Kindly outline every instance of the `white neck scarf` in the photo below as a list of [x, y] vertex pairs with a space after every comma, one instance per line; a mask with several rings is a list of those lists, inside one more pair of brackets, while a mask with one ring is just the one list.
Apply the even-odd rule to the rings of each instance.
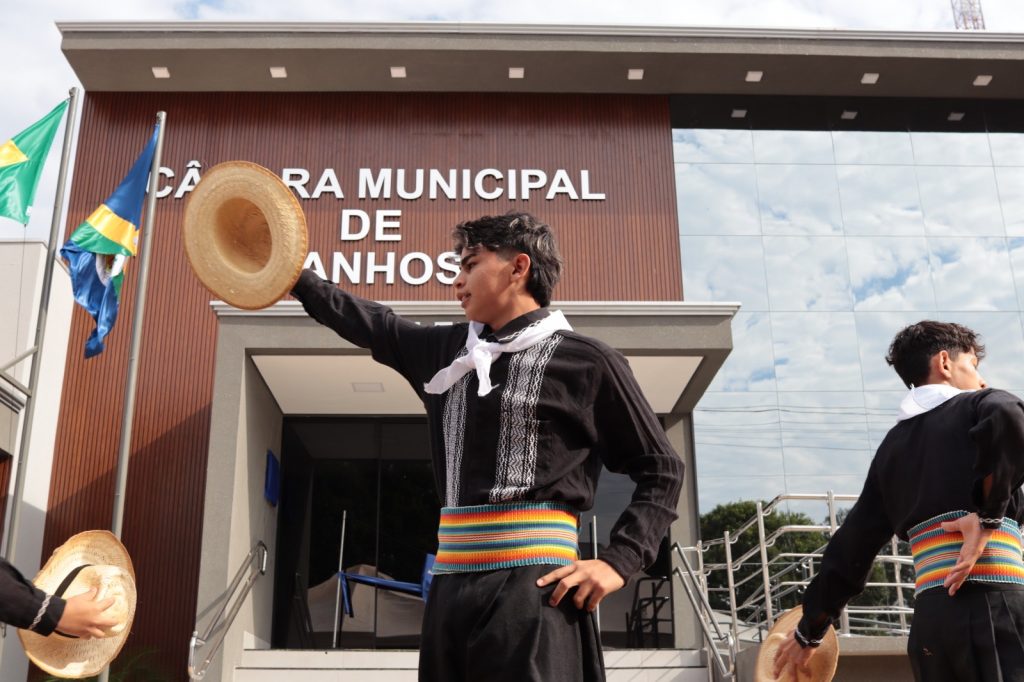
[[959, 389], [947, 384], [927, 384], [920, 387], [911, 387], [910, 391], [901, 402], [897, 422], [902, 421], [919, 415], [931, 410], [947, 401], [953, 397], [967, 391]]
[[465, 346], [467, 353], [458, 357], [448, 366], [438, 371], [430, 381], [424, 385], [425, 391], [431, 394], [442, 394], [464, 376], [475, 369], [479, 381], [478, 395], [484, 397], [493, 389], [490, 379], [490, 371], [493, 361], [503, 353], [524, 350], [548, 338], [558, 331], [571, 331], [572, 328], [561, 311], [553, 311], [545, 318], [525, 328], [507, 343], [481, 341], [479, 335], [484, 325], [477, 322], [469, 322], [469, 332]]

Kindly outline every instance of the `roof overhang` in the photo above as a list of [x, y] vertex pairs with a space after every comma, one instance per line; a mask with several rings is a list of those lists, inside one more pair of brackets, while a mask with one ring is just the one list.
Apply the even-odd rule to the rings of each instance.
[[[628, 26], [560, 26], [446, 23], [133, 23], [58, 22], [64, 54], [87, 91], [180, 92], [241, 91], [276, 92], [492, 92], [761, 95], [999, 99], [1024, 99], [1024, 35], [980, 32], [902, 32], [814, 30], [687, 28]], [[152, 73], [152, 66], [166, 66], [171, 77], [157, 80]], [[880, 73], [877, 85], [861, 84], [863, 73]], [[271, 78], [270, 66], [287, 68], [287, 78]], [[391, 66], [406, 66], [406, 78], [391, 78]], [[525, 68], [525, 78], [509, 79], [509, 67]], [[976, 75], [994, 76], [989, 86], [974, 86]], [[643, 80], [627, 80], [628, 69], [643, 69]], [[747, 71], [763, 71], [761, 82], [746, 82]]]
[[[375, 362], [366, 350], [357, 348], [310, 320], [297, 301], [283, 301], [263, 311], [241, 311], [219, 301], [211, 304], [220, 321], [221, 338], [245, 339], [245, 349], [284, 415], [422, 415], [423, 407], [412, 387], [396, 372]], [[551, 305], [565, 313], [576, 331], [603, 340], [626, 356], [645, 396], [658, 414], [690, 413], [732, 349], [731, 322], [740, 305], [736, 303], [645, 302], [556, 302]], [[450, 324], [463, 318], [461, 309], [453, 302], [388, 302], [393, 311], [420, 324]], [[233, 332], [225, 335], [226, 326]]]

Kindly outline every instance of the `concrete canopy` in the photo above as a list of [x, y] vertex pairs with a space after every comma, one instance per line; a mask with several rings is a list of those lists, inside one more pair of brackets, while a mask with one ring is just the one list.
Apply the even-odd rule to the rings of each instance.
[[[87, 91], [204, 91], [514, 92], [786, 95], [1011, 99], [1024, 97], [1024, 35], [995, 33], [683, 28], [628, 26], [562, 26], [443, 23], [347, 24], [325, 23], [138, 23], [58, 22], [64, 54]], [[877, 84], [861, 83], [864, 73], [879, 73]], [[993, 76], [989, 86], [974, 85], [978, 75]], [[287, 77], [272, 78], [270, 67], [284, 67]], [[523, 78], [510, 79], [509, 68], [524, 68]], [[747, 71], [763, 72], [759, 82], [747, 81]], [[392, 77], [391, 67], [405, 67], [405, 77]], [[628, 79], [630, 69], [643, 69], [642, 79]], [[153, 67], [164, 67], [169, 77], [155, 78]]]

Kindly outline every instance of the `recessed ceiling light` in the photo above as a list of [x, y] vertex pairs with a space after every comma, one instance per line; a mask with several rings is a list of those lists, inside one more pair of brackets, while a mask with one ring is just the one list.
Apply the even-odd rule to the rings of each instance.
[[523, 79], [525, 76], [525, 67], [510, 67], [508, 71], [508, 79]]
[[747, 113], [747, 109], [733, 109], [731, 112], [731, 118], [737, 119], [741, 119], [746, 117]]
[[745, 78], [746, 82], [761, 82], [764, 74], [763, 71], [747, 71]]
[[857, 118], [858, 112], [853, 110], [844, 110], [841, 114], [841, 119], [846, 120], [853, 120]]
[[627, 76], [627, 80], [642, 80], [644, 76], [644, 69], [637, 69], [628, 69]]
[[270, 66], [269, 69], [271, 77], [276, 79], [280, 79], [287, 78], [287, 71], [286, 67], [282, 66]]
[[861, 80], [861, 84], [872, 85], [876, 84], [879, 79], [879, 73], [866, 72], [862, 75]]
[[390, 66], [390, 73], [392, 78], [407, 78], [406, 66]]
[[993, 76], [991, 75], [977, 75], [973, 82], [973, 85], [982, 87], [987, 86], [992, 82]]
[[960, 121], [964, 118], [965, 114], [964, 112], [950, 112], [947, 118], [948, 121], [956, 122]]
[[170, 73], [168, 68], [163, 66], [156, 66], [152, 67], [153, 78], [162, 79], [166, 79], [170, 78]]
[[382, 382], [351, 382], [351, 385], [354, 392], [384, 392], [384, 388]]

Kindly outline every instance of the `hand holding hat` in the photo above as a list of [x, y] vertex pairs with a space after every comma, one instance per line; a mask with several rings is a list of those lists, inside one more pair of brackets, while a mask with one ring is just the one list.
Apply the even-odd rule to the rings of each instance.
[[[56, 632], [46, 637], [30, 630], [17, 630], [28, 658], [47, 673], [64, 678], [83, 678], [98, 674], [118, 655], [131, 629], [137, 602], [134, 568], [126, 549], [111, 532], [104, 531], [88, 531], [75, 535], [55, 550], [32, 582], [45, 593], [65, 598], [68, 602]], [[61, 625], [71, 625], [71, 632], [63, 630]]]
[[183, 221], [183, 240], [187, 257], [194, 272], [207, 289], [224, 301], [240, 309], [257, 309], [270, 306], [289, 292], [301, 273], [307, 252], [307, 227], [302, 207], [291, 191], [278, 176], [257, 164], [244, 161], [232, 161], [219, 164], [204, 173], [203, 178], [190, 194]]
[[[834, 630], [830, 626], [818, 648], [814, 649], [801, 649], [791, 634], [802, 617], [802, 607], [798, 606], [784, 613], [776, 622], [761, 645], [758, 655], [754, 680], [758, 682], [830, 682], [835, 674], [839, 656], [838, 640]], [[777, 655], [785, 663], [776, 676]], [[801, 650], [795, 653], [792, 649], [793, 645]]]

